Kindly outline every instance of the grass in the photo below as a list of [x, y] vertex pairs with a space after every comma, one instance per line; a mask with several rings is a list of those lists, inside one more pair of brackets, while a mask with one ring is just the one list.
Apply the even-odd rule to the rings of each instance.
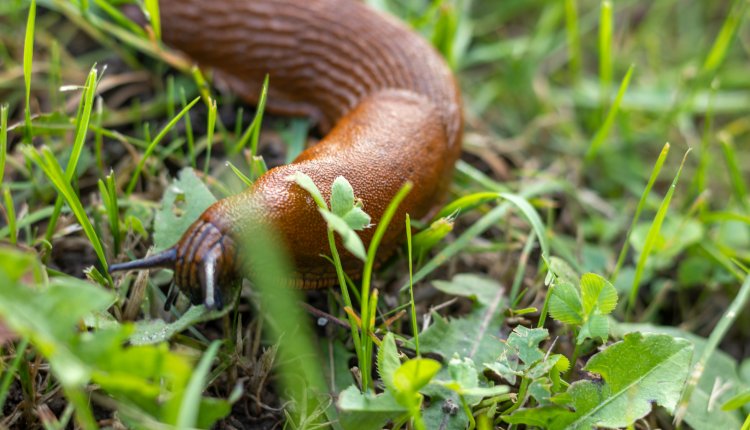
[[[290, 268], [271, 237], [249, 238], [268, 269], [252, 275], [254, 288], [242, 287], [237, 306], [214, 320], [179, 321], [190, 329], [136, 353], [126, 340], [135, 332], [144, 340], [164, 331], [147, 327], [170, 316], [159, 311], [171, 274], [163, 270], [137, 280], [146, 290], [134, 322], [125, 321], [123, 310], [137, 292], [135, 275], [109, 278], [107, 264], [144, 255], [152, 242], [156, 202], [179, 170], [189, 166], [218, 198], [249, 186], [285, 149], [279, 141], [303, 142], [304, 121], [283, 122], [263, 110], [273, 75], [266, 78], [256, 112], [211, 85], [210, 77], [160, 45], [158, 1], [145, 1], [150, 24], [145, 30], [109, 1], [38, 0], [1, 3], [0, 58], [0, 160], [4, 215], [0, 227], [0, 294], [11, 299], [25, 293], [41, 304], [69, 300], [76, 316], [84, 303], [90, 311], [70, 322], [65, 313], [43, 312], [29, 322], [7, 309], [2, 324], [18, 336], [4, 343], [0, 369], [0, 426], [64, 428], [73, 416], [83, 428], [98, 428], [104, 415], [122, 425], [206, 427], [231, 412], [233, 420], [258, 419], [259, 425], [347, 429], [347, 423], [438, 427], [448, 398], [457, 406], [448, 428], [506, 428], [530, 409], [546, 414], [538, 386], [560, 395], [591, 380], [582, 367], [622, 339], [622, 326], [669, 334], [671, 341], [691, 339], [694, 359], [673, 374], [689, 374], [672, 410], [656, 407], [642, 419], [645, 426], [667, 428], [675, 417], [691, 426], [701, 417], [729, 428], [746, 423], [742, 402], [750, 382], [740, 370], [750, 367], [747, 308], [750, 262], [750, 150], [747, 1], [719, 2], [565, 0], [561, 2], [429, 1], [418, 3], [384, 0], [369, 2], [407, 20], [447, 57], [461, 83], [466, 109], [464, 156], [457, 165], [448, 196], [431, 220], [385, 218], [376, 228], [379, 238], [388, 223], [407, 226], [406, 246], [376, 270], [378, 239], [367, 250], [362, 280], [350, 280], [344, 273], [333, 227], [327, 234], [340, 287], [299, 296], [275, 283]], [[560, 283], [594, 272], [616, 287], [621, 309], [614, 313], [604, 339], [586, 335], [604, 330], [590, 297]], [[175, 404], [152, 401], [150, 379], [138, 379], [152, 356], [171, 361], [173, 367], [153, 371], [169, 381], [158, 388]], [[584, 300], [588, 320], [555, 321], [564, 300]], [[177, 215], [190, 208], [189, 189], [170, 208]], [[497, 357], [542, 355], [536, 366]], [[485, 368], [487, 362], [517, 369], [514, 377]], [[509, 335], [527, 328], [527, 344], [519, 349]], [[308, 302], [320, 327], [313, 330], [300, 302]], [[58, 298], [59, 284], [86, 279]], [[714, 403], [710, 413], [696, 403], [710, 397]], [[712, 391], [717, 378], [733, 386]], [[391, 201], [390, 215], [408, 190]], [[557, 370], [557, 355], [571, 363]], [[99, 293], [112, 296], [92, 305]], [[82, 375], [78, 384], [64, 375]], [[321, 209], [330, 204], [315, 196]]]

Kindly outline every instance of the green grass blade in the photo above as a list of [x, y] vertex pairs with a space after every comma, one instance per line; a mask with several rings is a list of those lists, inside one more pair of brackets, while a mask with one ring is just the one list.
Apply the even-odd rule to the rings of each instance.
[[179, 428], [196, 428], [200, 406], [202, 399], [202, 395], [210, 373], [212, 363], [218, 352], [222, 342], [215, 339], [203, 354], [200, 361], [195, 369], [185, 390], [185, 394], [180, 405], [176, 427]]
[[[95, 66], [90, 72], [85, 83], [81, 101], [76, 119], [74, 144], [65, 171], [65, 178], [68, 183], [72, 181], [76, 173], [77, 165], [81, 155], [89, 126], [94, 97], [96, 92], [97, 74]], [[55, 210], [52, 215], [48, 224], [45, 237], [46, 241], [50, 241], [53, 236], [63, 203], [62, 197], [58, 196], [55, 205]]]
[[648, 231], [643, 248], [638, 260], [629, 298], [628, 307], [628, 313], [633, 311], [640, 287], [640, 281], [644, 273], [646, 262], [652, 249], [657, 242], [662, 225], [668, 211], [670, 203], [681, 173], [690, 150], [689, 148], [685, 154], [678, 170], [669, 189], [666, 194]]
[[0, 183], [3, 183], [4, 179], [4, 175], [6, 162], [7, 153], [8, 131], [7, 121], [9, 105], [3, 104], [0, 107]]
[[574, 84], [580, 80], [582, 59], [582, 53], [578, 22], [577, 0], [565, 0], [565, 12], [566, 32], [569, 63], [570, 82]]
[[595, 157], [607, 137], [608, 137], [617, 114], [624, 95], [627, 90], [635, 66], [631, 64], [620, 86], [615, 100], [608, 113], [604, 122], [597, 132], [592, 142], [586, 155], [586, 160], [589, 161]]
[[406, 222], [407, 252], [408, 262], [410, 303], [411, 322], [415, 345], [415, 351], [418, 358], [420, 356], [419, 335], [416, 312], [413, 288], [413, 266], [412, 245], [411, 222], [409, 214], [406, 214]]
[[238, 168], [232, 163], [228, 161], [227, 160], [226, 164], [233, 172], [247, 187], [252, 187], [253, 183], [252, 179], [247, 176]]
[[747, 6], [747, 0], [735, 0], [709, 53], [707, 56], [702, 68], [704, 73], [710, 74], [716, 71], [722, 64], [730, 47], [738, 28], [744, 19]]
[[[421, 268], [417, 272], [414, 276], [413, 282], [419, 282], [447, 261], [469, 245], [473, 239], [492, 227], [501, 219], [506, 216], [513, 204], [509, 202], [503, 202], [488, 212], [475, 222], [468, 228], [455, 240], [440, 251]], [[518, 193], [518, 196], [527, 199], [538, 195], [557, 191], [562, 188], [561, 184], [556, 182], [541, 182]], [[408, 288], [408, 284], [401, 286], [401, 292]]]
[[159, 7], [158, 0], [145, 0], [144, 3], [145, 8], [148, 13], [148, 17], [153, 30], [156, 37], [159, 41], [161, 39], [161, 35], [160, 12]]
[[5, 368], [2, 376], [2, 380], [0, 380], [0, 410], [3, 410], [9, 391], [10, 386], [13, 380], [13, 377], [20, 365], [22, 360], [25, 356], [25, 351], [29, 343], [29, 337], [23, 337], [15, 349], [15, 356], [11, 364]]
[[640, 214], [645, 206], [648, 196], [662, 168], [670, 149], [670, 144], [666, 142], [653, 168], [647, 184], [641, 196], [632, 221], [625, 237], [624, 242], [619, 254], [615, 268], [610, 278], [610, 282], [614, 285], [624, 263], [629, 247], [629, 239], [633, 230], [640, 218]]
[[251, 144], [251, 155], [254, 156], [257, 154], [257, 150], [260, 131], [263, 116], [267, 98], [269, 80], [269, 76], [266, 74], [257, 106], [256, 113], [251, 123], [233, 148], [233, 154], [239, 153], [246, 145], [249, 139]]
[[27, 142], [31, 143], [31, 108], [30, 103], [31, 83], [34, 47], [34, 35], [36, 11], [36, 0], [31, 0], [27, 21], [25, 36], [23, 64], [23, 69], [25, 88], [25, 100], [26, 104], [24, 113], [25, 117], [25, 137]]
[[365, 367], [362, 368], [362, 380], [363, 390], [366, 391], [372, 388], [371, 379], [371, 367], [370, 365], [371, 355], [367, 353], [372, 349], [372, 340], [370, 337], [368, 321], [375, 315], [370, 315], [370, 306], [369, 302], [370, 294], [370, 286], [377, 250], [390, 222], [399, 206], [403, 200], [413, 188], [412, 182], [407, 182], [400, 189], [391, 201], [379, 221], [372, 239], [368, 248], [367, 258], [363, 272], [362, 281], [361, 296], [362, 346], [362, 353], [365, 360]]
[[724, 338], [738, 317], [743, 314], [743, 310], [745, 310], [750, 299], [750, 274], [745, 279], [733, 301], [723, 314], [722, 317], [712, 331], [707, 341], [700, 358], [695, 364], [677, 407], [675, 413], [675, 421], [678, 426], [685, 415], [693, 393], [711, 356], [716, 350], [719, 344]]
[[104, 204], [108, 220], [110, 232], [113, 237], [113, 242], [114, 254], [118, 255], [120, 251], [121, 237], [119, 218], [119, 209], [116, 191], [116, 186], [114, 176], [114, 172], [110, 172], [110, 174], [106, 176], [105, 181], [99, 180], [98, 185], [101, 197]]
[[[185, 127], [188, 150], [188, 157], [193, 168], [197, 168], [197, 164], [195, 146], [195, 141], [193, 133], [192, 123], [189, 115], [185, 115]], [[180, 92], [180, 98], [183, 109], [187, 104], [186, 97], [184, 87], [181, 87]]]
[[217, 115], [217, 104], [215, 100], [211, 100], [208, 112], [206, 142], [206, 155], [204, 167], [204, 173], [208, 174], [209, 169], [210, 165], [211, 155], [212, 148]]
[[500, 193], [499, 196], [509, 201], [519, 209], [532, 227], [539, 241], [540, 246], [542, 250], [542, 257], [545, 261], [549, 259], [549, 243], [548, 245], [546, 230], [541, 219], [536, 211], [526, 198], [519, 195], [508, 193]]
[[14, 204], [9, 188], [3, 186], [3, 193], [5, 209], [8, 225], [10, 233], [10, 241], [13, 245], [17, 244], [17, 237], [18, 233], [16, 215], [15, 211]]
[[727, 133], [720, 133], [719, 138], [729, 177], [733, 194], [743, 209], [749, 210], [747, 195], [747, 187], [744, 180], [741, 168], [740, 168], [737, 155], [731, 135]]
[[59, 164], [50, 150], [44, 146], [41, 150], [41, 154], [34, 148], [29, 146], [22, 149], [26, 157], [30, 158], [43, 170], [45, 174], [64, 198], [70, 207], [94, 249], [101, 265], [106, 273], [108, 266], [102, 243], [88, 217], [83, 205], [74, 189], [66, 178]]
[[612, 46], [613, 21], [612, 2], [609, 0], [602, 0], [600, 8], [599, 45], [599, 77], [601, 104], [601, 111], [604, 112], [609, 103], [609, 95], [612, 83], [612, 60], [611, 56]]
[[176, 124], [200, 99], [200, 97], [196, 97], [186, 106], [166, 125], [164, 127], [151, 142], [145, 151], [140, 160], [126, 189], [126, 195], [132, 194], [141, 172], [148, 158], [162, 139]]

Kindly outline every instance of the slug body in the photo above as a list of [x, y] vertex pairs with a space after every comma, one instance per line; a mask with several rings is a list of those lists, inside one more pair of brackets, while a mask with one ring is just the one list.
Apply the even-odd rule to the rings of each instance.
[[[459, 90], [451, 72], [438, 53], [426, 41], [394, 19], [384, 16], [353, 0], [160, 0], [163, 39], [166, 44], [182, 51], [248, 102], [256, 102], [266, 73], [271, 77], [266, 110], [277, 114], [309, 116], [326, 135], [320, 142], [301, 153], [293, 163], [270, 170], [245, 192], [216, 202], [191, 226], [177, 245], [151, 258], [112, 266], [112, 270], [152, 267], [175, 268], [175, 283], [197, 303], [221, 307], [219, 287], [239, 277], [237, 242], [247, 233], [251, 220], [269, 222], [285, 242], [296, 266], [294, 285], [303, 289], [330, 286], [336, 281], [335, 268], [320, 255], [330, 255], [325, 223], [308, 193], [287, 178], [298, 170], [310, 176], [328, 202], [332, 183], [338, 175], [347, 178], [373, 222], [377, 224], [394, 195], [407, 180], [415, 186], [402, 203], [379, 248], [384, 256], [392, 252], [404, 236], [404, 215], [420, 218], [430, 210], [447, 186], [461, 147], [462, 119]], [[341, 259], [348, 272], [358, 271], [362, 264], [346, 252]], [[375, 229], [359, 232], [367, 247]]]

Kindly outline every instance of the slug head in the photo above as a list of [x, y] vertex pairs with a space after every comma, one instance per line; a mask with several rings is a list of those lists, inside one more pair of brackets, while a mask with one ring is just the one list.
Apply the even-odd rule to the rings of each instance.
[[[202, 217], [190, 226], [177, 244], [157, 254], [139, 260], [111, 265], [109, 269], [110, 273], [118, 271], [154, 268], [168, 268], [174, 271], [174, 284], [190, 298], [192, 304], [197, 305], [202, 303], [209, 309], [222, 309], [224, 305], [224, 296], [240, 278], [236, 263], [236, 248], [232, 239], [213, 224]], [[168, 310], [177, 298], [177, 291], [171, 288], [164, 309]]]

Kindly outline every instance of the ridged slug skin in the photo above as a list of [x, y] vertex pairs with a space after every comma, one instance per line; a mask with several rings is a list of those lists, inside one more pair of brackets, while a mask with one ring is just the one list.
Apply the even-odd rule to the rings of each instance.
[[[340, 174], [349, 180], [373, 223], [377, 223], [394, 195], [407, 180], [415, 185], [400, 207], [380, 246], [382, 256], [390, 253], [404, 237], [404, 217], [407, 212], [413, 218], [423, 217], [435, 204], [447, 186], [461, 147], [462, 121], [460, 94], [452, 73], [438, 53], [427, 42], [396, 19], [384, 15], [355, 0], [160, 0], [163, 42], [183, 52], [248, 102], [256, 102], [266, 73], [271, 76], [266, 110], [277, 114], [309, 116], [326, 135], [320, 142], [304, 151], [291, 164], [274, 168], [258, 179], [254, 186], [240, 194], [219, 201], [204, 212], [176, 246], [176, 283], [197, 302], [209, 300], [204, 279], [214, 273], [219, 283], [232, 277], [235, 252], [232, 242], [248, 227], [248, 220], [269, 221], [281, 235], [296, 265], [296, 287], [315, 288], [335, 283], [335, 268], [320, 255], [330, 255], [325, 224], [309, 194], [286, 178], [298, 170], [310, 176], [328, 201], [333, 180]], [[347, 271], [354, 272], [362, 266], [346, 252], [342, 257]], [[219, 260], [216, 271], [203, 275], [207, 254]], [[367, 247], [375, 229], [370, 227], [360, 234]]]

